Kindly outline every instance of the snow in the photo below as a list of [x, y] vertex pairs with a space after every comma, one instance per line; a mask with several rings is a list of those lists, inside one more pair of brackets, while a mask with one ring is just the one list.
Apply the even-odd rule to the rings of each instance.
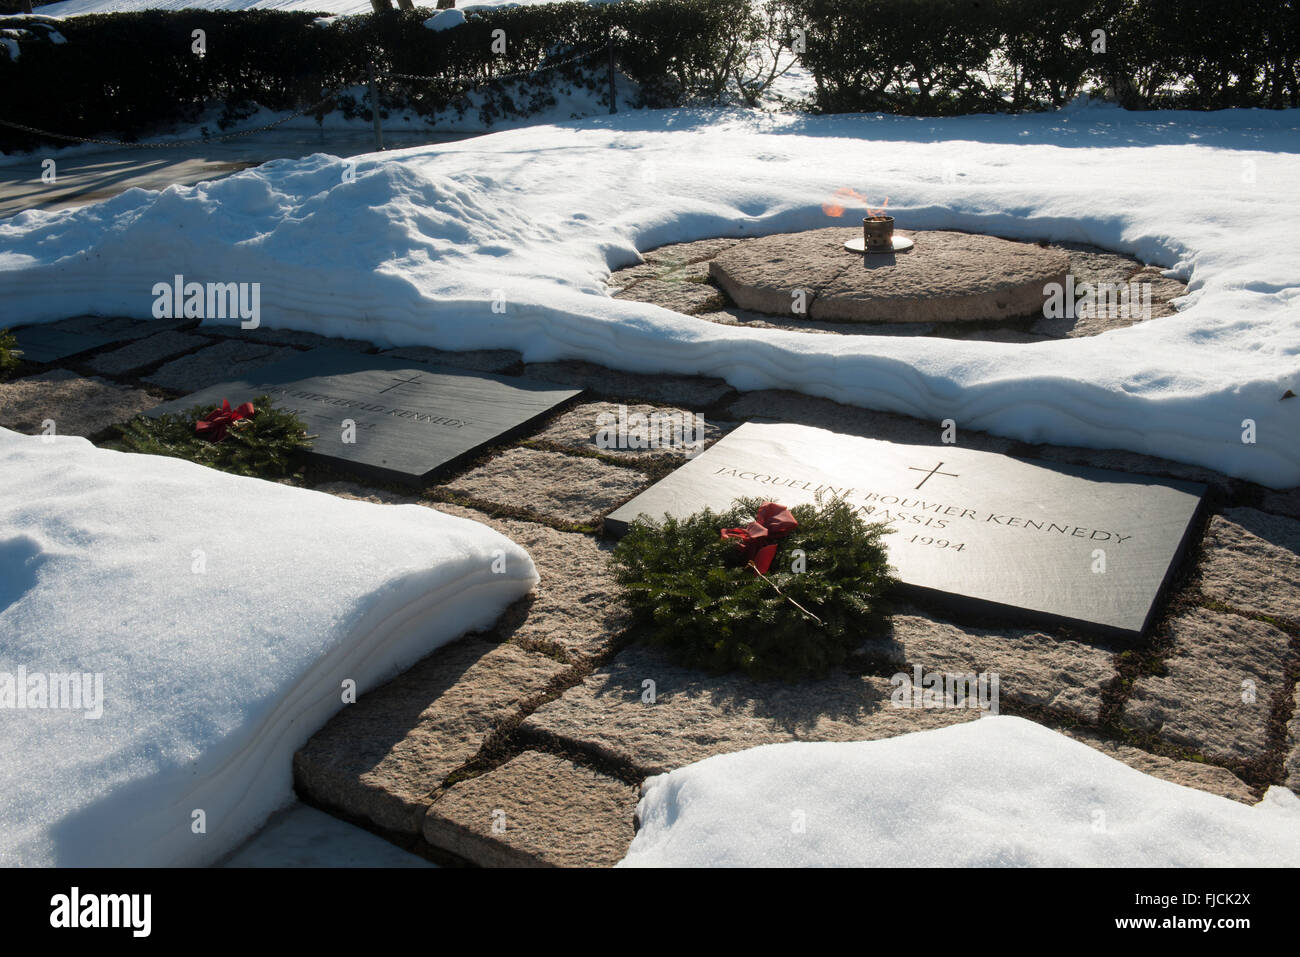
[[437, 32], [445, 31], [464, 24], [466, 20], [464, 13], [460, 10], [455, 8], [441, 10], [425, 21], [422, 25], [431, 30]]
[[1274, 786], [1255, 807], [1151, 777], [1059, 733], [1018, 717], [998, 716], [883, 740], [842, 743], [784, 743], [718, 756], [645, 781], [638, 810], [640, 827], [621, 866], [887, 866], [932, 867], [1044, 866], [1129, 867], [1247, 867], [1300, 865], [1300, 797]]
[[[527, 593], [538, 579], [532, 561], [519, 546], [481, 525], [418, 506], [381, 506], [210, 470], [182, 460], [98, 450], [84, 439], [31, 437], [0, 429], [0, 675], [102, 674], [101, 717], [83, 700], [81, 710], [0, 708], [5, 758], [0, 764], [0, 865], [192, 865], [209, 863], [232, 850], [278, 808], [292, 802], [292, 753], [342, 705], [343, 683], [352, 678], [360, 696], [443, 643], [491, 624], [508, 603]], [[206, 834], [192, 833], [195, 810], [205, 814]], [[492, 573], [497, 554], [505, 556], [504, 573]]]
[[[446, 349], [514, 348], [530, 362], [574, 358], [643, 373], [674, 372], [722, 377], [739, 389], [788, 389], [1015, 438], [1140, 452], [1206, 466], [1278, 488], [1300, 484], [1300, 401], [1279, 401], [1288, 388], [1300, 393], [1300, 251], [1290, 233], [1300, 207], [1293, 185], [1300, 177], [1300, 111], [1151, 112], [1077, 106], [1057, 113], [940, 119], [853, 115], [824, 117], [718, 110], [633, 111], [357, 158], [353, 182], [349, 163], [324, 155], [267, 164], [218, 181], [157, 192], [131, 190], [103, 203], [61, 213], [27, 212], [0, 222], [0, 296], [8, 325], [92, 313], [150, 318], [152, 284], [180, 273], [205, 280], [262, 282], [262, 322], [392, 346], [425, 345]], [[964, 229], [1020, 238], [1088, 242], [1137, 256], [1191, 282], [1180, 313], [1089, 338], [1026, 345], [929, 337], [836, 336], [724, 326], [607, 295], [609, 270], [637, 262], [639, 249], [716, 236], [747, 236], [849, 223], [857, 210], [833, 220], [821, 208], [841, 186], [883, 200], [902, 227]], [[1254, 421], [1256, 442], [1242, 441], [1246, 419]], [[499, 291], [507, 312], [492, 310]]]
[[[91, 14], [153, 10], [269, 10], [311, 12], [348, 15], [371, 14], [373, 10], [370, 0], [63, 0], [39, 7], [41, 15], [61, 17]], [[462, 12], [516, 6], [529, 6], [566, 1], [562, 0], [458, 0], [457, 7]], [[592, 3], [615, 2], [619, 0], [587, 0]]]
[[228, 868], [381, 868], [430, 868], [434, 865], [369, 832], [309, 806], [296, 803], [276, 814], [264, 828], [220, 864]]

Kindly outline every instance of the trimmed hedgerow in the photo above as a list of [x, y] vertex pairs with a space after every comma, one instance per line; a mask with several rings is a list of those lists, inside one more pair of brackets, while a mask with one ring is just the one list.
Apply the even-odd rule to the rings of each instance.
[[715, 671], [741, 670], [754, 677], [792, 680], [820, 676], [843, 661], [866, 638], [882, 629], [887, 615], [885, 597], [894, 582], [882, 538], [887, 526], [865, 523], [850, 505], [839, 499], [790, 508], [799, 525], [783, 541], [766, 576], [755, 575], [734, 541], [721, 539], [721, 528], [747, 526], [763, 503], [761, 499], [741, 499], [721, 514], [707, 509], [681, 520], [666, 515], [662, 522], [641, 515], [612, 553], [612, 569], [636, 620], [648, 629], [649, 641], [669, 649], [682, 663]]
[[196, 434], [196, 422], [212, 411], [212, 406], [196, 406], [181, 413], [167, 413], [154, 418], [138, 416], [118, 428], [121, 433], [120, 443], [127, 451], [188, 459], [202, 465], [240, 475], [270, 479], [292, 475], [302, 463], [298, 454], [311, 446], [305, 423], [291, 412], [275, 408], [269, 396], [263, 395], [253, 400], [255, 415], [229, 429], [225, 438], [219, 442], [212, 442]]
[[[635, 3], [594, 4], [574, 2], [473, 11], [462, 26], [437, 33], [424, 27], [430, 8], [346, 17], [316, 25], [316, 14], [265, 10], [228, 11], [160, 10], [80, 16], [57, 21], [65, 43], [52, 42], [38, 22], [11, 21], [7, 27], [29, 30], [14, 61], [0, 47], [0, 88], [27, 93], [6, 98], [0, 118], [61, 134], [133, 140], [170, 126], [194, 122], [211, 106], [224, 108], [213, 135], [250, 113], [253, 102], [274, 111], [306, 109], [341, 89], [317, 114], [337, 109], [347, 116], [371, 117], [363, 90], [370, 61], [379, 71], [435, 77], [432, 81], [393, 80], [381, 83], [380, 111], [403, 109], [428, 117], [451, 110], [461, 115], [473, 108], [484, 122], [527, 115], [553, 105], [565, 87], [592, 89], [598, 102], [607, 102], [607, 41], [615, 40], [619, 70], [642, 91], [633, 106], [665, 107], [717, 96], [735, 64], [746, 57], [755, 23], [747, 0], [641, 0]], [[39, 135], [0, 126], [0, 150], [32, 149], [43, 143]], [[504, 85], [497, 78], [530, 71], [590, 51], [592, 56]], [[206, 53], [200, 57], [193, 52], [193, 30], [204, 30]], [[505, 50], [493, 43], [497, 31], [504, 31]], [[471, 88], [485, 94], [469, 99]]]
[[[370, 119], [370, 104], [362, 92], [369, 61], [385, 72], [432, 76], [433, 80], [381, 82], [380, 111], [409, 110], [424, 117], [475, 110], [483, 121], [526, 116], [553, 105], [567, 88], [592, 90], [598, 103], [607, 97], [605, 43], [613, 39], [618, 68], [640, 91], [632, 106], [668, 107], [697, 102], [758, 102], [777, 66], [796, 54], [815, 82], [814, 107], [821, 112], [875, 111], [925, 115], [1044, 109], [1062, 105], [1081, 91], [1102, 92], [1129, 108], [1300, 107], [1300, 3], [1271, 0], [1181, 0], [855, 0], [642, 0], [607, 4], [572, 2], [471, 11], [464, 25], [436, 33], [424, 27], [430, 8], [316, 21], [312, 13], [264, 10], [227, 11], [163, 10], [5, 21], [21, 49], [15, 60], [0, 45], [0, 89], [7, 91], [0, 118], [57, 133], [130, 140], [197, 119], [213, 106], [223, 109], [213, 134], [250, 113], [255, 103], [275, 111], [314, 108]], [[37, 134], [0, 126], [0, 150], [32, 150], [44, 143]], [[505, 84], [498, 78], [530, 71], [593, 50], [592, 57]], [[193, 30], [205, 32], [206, 55], [193, 53]], [[504, 52], [492, 40], [499, 29], [507, 40]]]
[[17, 343], [13, 334], [6, 329], [0, 329], [0, 380], [5, 379], [19, 364], [22, 353], [16, 347]]

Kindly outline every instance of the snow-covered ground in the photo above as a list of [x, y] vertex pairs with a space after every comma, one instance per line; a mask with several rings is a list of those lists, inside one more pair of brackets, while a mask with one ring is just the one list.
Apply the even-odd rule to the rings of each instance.
[[369, 832], [309, 806], [295, 803], [275, 814], [265, 827], [220, 864], [229, 868], [428, 868], [434, 865]]
[[[515, 348], [531, 361], [578, 357], [629, 371], [713, 374], [742, 389], [782, 388], [958, 424], [1024, 440], [1124, 448], [1204, 465], [1280, 488], [1300, 483], [1300, 400], [1281, 400], [1287, 389], [1300, 392], [1300, 249], [1290, 235], [1300, 209], [1300, 111], [1130, 112], [1093, 105], [1048, 114], [937, 119], [853, 115], [821, 117], [736, 111], [641, 111], [504, 132], [455, 143], [355, 158], [356, 165], [325, 155], [272, 163], [211, 183], [157, 193], [134, 189], [98, 205], [60, 213], [27, 212], [0, 223], [0, 293], [7, 325], [91, 313], [150, 317], [153, 284], [179, 273], [197, 281], [260, 281], [263, 323], [394, 345], [424, 344], [445, 349]], [[1024, 238], [1084, 241], [1133, 254], [1191, 282], [1182, 312], [1095, 337], [1030, 345], [923, 337], [826, 336], [722, 326], [606, 294], [608, 270], [636, 262], [638, 249], [713, 236], [746, 236], [852, 222], [857, 209], [833, 220], [822, 208], [842, 186], [888, 206], [902, 227], [963, 229]]]
[[1151, 777], [1065, 736], [1024, 719], [998, 716], [874, 742], [775, 744], [711, 758], [646, 781], [637, 813], [641, 824], [622, 866], [861, 866], [958, 867], [967, 866], [1216, 867], [1300, 866], [1300, 797], [1274, 786], [1255, 808]]
[[[374, 12], [370, 0], [63, 0], [35, 8], [37, 14], [59, 17], [101, 13], [130, 12], [159, 9], [166, 10], [198, 9], [207, 10], [270, 10], [316, 12], [334, 14], [368, 14]], [[457, 8], [464, 11], [513, 6], [528, 6], [558, 2], [562, 0], [458, 0]], [[588, 2], [618, 2], [618, 0], [588, 0]], [[422, 5], [433, 6], [432, 0]]]
[[[507, 604], [529, 591], [538, 578], [525, 550], [480, 524], [417, 506], [381, 506], [218, 472], [182, 460], [98, 450], [83, 439], [30, 437], [0, 429], [0, 735], [6, 744], [0, 774], [0, 865], [167, 865], [208, 863], [231, 851], [276, 809], [293, 800], [291, 754], [341, 706], [349, 679], [361, 694], [447, 641], [490, 625]], [[54, 708], [52, 675], [92, 676], [60, 686], [79, 691], [77, 707]]]

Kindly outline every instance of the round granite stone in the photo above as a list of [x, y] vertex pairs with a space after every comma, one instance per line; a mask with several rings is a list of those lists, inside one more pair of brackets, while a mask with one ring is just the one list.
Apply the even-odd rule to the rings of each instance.
[[820, 320], [880, 322], [938, 322], [1005, 319], [1042, 312], [1047, 283], [1064, 283], [1070, 262], [1066, 251], [984, 235], [944, 231], [897, 231], [916, 242], [908, 253], [860, 255], [844, 250], [844, 242], [860, 234], [860, 229], [838, 227], [761, 237], [739, 243], [721, 252], [710, 264], [710, 275], [741, 308], [779, 315], [795, 315], [802, 299], [805, 317]]

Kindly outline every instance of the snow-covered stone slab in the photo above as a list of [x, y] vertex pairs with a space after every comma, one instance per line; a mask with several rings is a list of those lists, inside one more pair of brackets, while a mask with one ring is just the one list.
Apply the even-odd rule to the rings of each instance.
[[645, 782], [638, 810], [640, 828], [621, 866], [917, 866], [1259, 867], [1300, 865], [1300, 798], [1276, 786], [1255, 807], [1154, 778], [1050, 729], [1019, 718], [999, 716], [885, 740], [844, 743], [786, 743], [718, 756]]
[[606, 518], [606, 526], [618, 533], [639, 515], [684, 517], [707, 506], [720, 511], [740, 497], [757, 497], [790, 505], [813, 501], [817, 495], [844, 497], [864, 520], [888, 522], [893, 532], [885, 538], [891, 562], [906, 588], [933, 601], [1092, 630], [1119, 639], [1136, 639], [1150, 624], [1167, 580], [1182, 554], [1202, 500], [1204, 486], [1103, 470], [1023, 460], [956, 446], [914, 446], [844, 435], [799, 424], [747, 422]]
[[467, 632], [488, 628], [508, 604], [529, 592], [538, 577], [525, 551], [483, 525], [421, 507], [374, 505], [210, 470], [183, 460], [112, 452], [71, 437], [49, 442], [0, 429], [0, 734], [7, 745], [0, 771], [0, 865], [173, 865], [209, 863], [231, 850], [292, 796], [292, 753], [344, 703], [353, 685], [361, 695], [440, 645]]
[[422, 484], [438, 471], [452, 468], [487, 444], [510, 437], [582, 392], [535, 380], [500, 376], [336, 349], [316, 349], [252, 370], [245, 377], [210, 387], [152, 409], [150, 415], [181, 411], [197, 405], [216, 406], [228, 399], [233, 406], [268, 393], [279, 407], [294, 411], [307, 422], [315, 438], [310, 455], [331, 466], [409, 484]]

